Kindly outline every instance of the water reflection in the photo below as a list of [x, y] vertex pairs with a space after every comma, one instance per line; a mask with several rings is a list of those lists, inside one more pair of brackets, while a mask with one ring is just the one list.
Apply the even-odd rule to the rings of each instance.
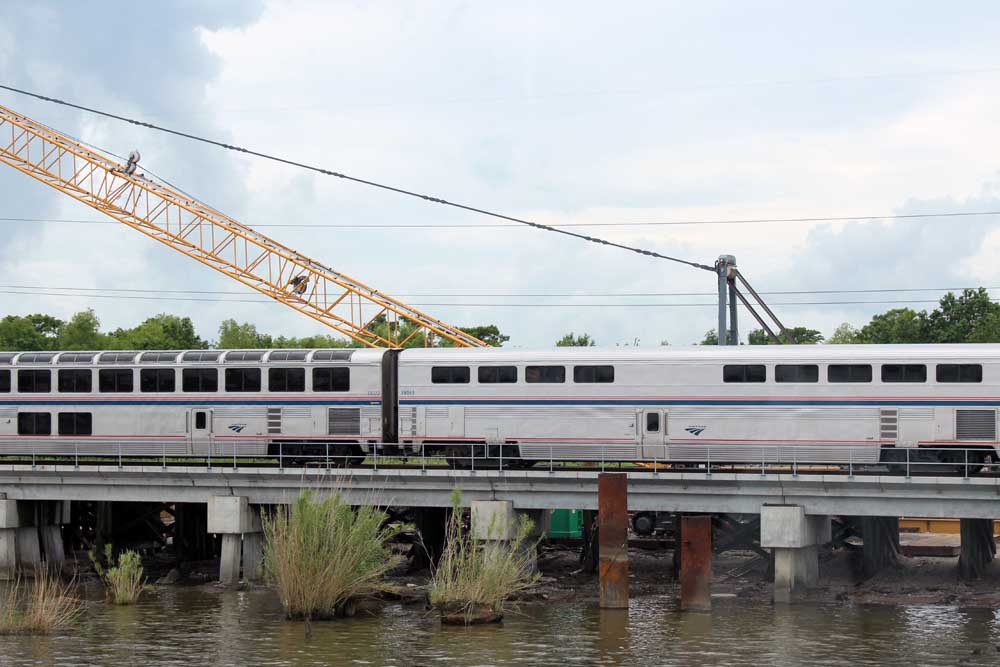
[[276, 597], [268, 590], [226, 592], [210, 589], [174, 588], [148, 595], [135, 607], [113, 607], [96, 598], [90, 601], [84, 626], [70, 634], [45, 638], [0, 637], [0, 665], [138, 664], [147, 667], [178, 665], [189, 667], [242, 664], [285, 666], [340, 665], [414, 666], [419, 665], [568, 667], [574, 665], [640, 666], [759, 665], [1000, 665], [1000, 611], [925, 605], [894, 607], [792, 605], [774, 607], [767, 603], [735, 599], [718, 601], [711, 613], [680, 613], [671, 597], [634, 598], [628, 611], [600, 611], [593, 604], [533, 604], [507, 616], [503, 624], [467, 628], [441, 627], [435, 617], [416, 607], [390, 606], [377, 615], [314, 624], [313, 638], [306, 642], [303, 624], [284, 620]]

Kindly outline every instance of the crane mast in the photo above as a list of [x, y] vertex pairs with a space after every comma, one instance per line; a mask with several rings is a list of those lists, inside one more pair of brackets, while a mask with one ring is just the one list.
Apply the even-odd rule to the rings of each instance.
[[487, 346], [480, 339], [416, 309], [268, 237], [172, 187], [138, 172], [139, 155], [133, 152], [125, 165], [11, 109], [0, 106], [0, 161], [134, 229], [370, 347], [403, 347], [423, 333], [425, 345], [437, 337], [463, 347]]

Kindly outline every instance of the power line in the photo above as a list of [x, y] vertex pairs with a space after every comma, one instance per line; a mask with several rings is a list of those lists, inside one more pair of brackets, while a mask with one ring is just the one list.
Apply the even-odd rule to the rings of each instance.
[[[699, 307], [718, 307], [716, 302], [679, 303], [659, 302], [634, 303], [622, 302], [592, 303], [490, 303], [468, 302], [429, 302], [413, 304], [418, 306], [455, 307], [525, 308], [602, 308], [613, 307], [636, 308], [676, 308]], [[269, 299], [233, 299], [198, 297], [133, 295], [90, 293], [73, 293], [61, 292], [0, 290], [2, 294], [20, 295], [36, 297], [41, 296], [114, 299], [123, 300], [206, 302], [221, 303], [245, 303], [275, 304], [279, 303]], [[866, 301], [850, 300], [828, 301], [792, 301], [769, 304], [773, 306], [815, 306], [838, 305], [937, 304], [937, 300], [914, 300], [870, 300]]]
[[[944, 219], [949, 218], [1000, 215], [1000, 210], [973, 212], [942, 212], [922, 214], [880, 214], [857, 216], [834, 216], [818, 217], [729, 219], [619, 222], [599, 223], [566, 223], [550, 225], [554, 228], [602, 227], [606, 228], [632, 227], [763, 224], [770, 223], [794, 223], [849, 222], [876, 220]], [[420, 223], [407, 224], [381, 223], [368, 224], [352, 223], [265, 223], [252, 225], [256, 228], [287, 228], [302, 229], [325, 228], [362, 229], [425, 229], [430, 228], [453, 229], [468, 228], [476, 229], [489, 228], [523, 228], [518, 224]], [[7, 217], [0, 217], [1, 222], [87, 224], [103, 224], [119, 226], [118, 222], [107, 220]]]
[[663, 254], [653, 251], [582, 234], [464, 204], [386, 184], [357, 177], [292, 160], [156, 125], [16, 88], [0, 84], [0, 89], [6, 90], [94, 114], [215, 146], [326, 175], [438, 204], [499, 219], [505, 220], [607, 246], [614, 247], [647, 256], [666, 260], [713, 272], [715, 267]]
[[[488, 298], [544, 298], [567, 297], [573, 298], [594, 297], [620, 297], [624, 298], [647, 297], [682, 297], [715, 296], [716, 292], [540, 292], [499, 293], [479, 292], [474, 293], [462, 292], [439, 292], [391, 292], [398, 296], [415, 297]], [[152, 288], [87, 288], [72, 286], [31, 285], [0, 285], [0, 289], [29, 290], [66, 290], [82, 292], [174, 294], [221, 295], [245, 296], [248, 292], [235, 290], [187, 290]], [[775, 290], [758, 292], [764, 295], [812, 295], [835, 294], [868, 294], [922, 292], [958, 292], [970, 289], [998, 290], [1000, 286], [976, 286], [956, 287], [843, 289], [837, 290]]]

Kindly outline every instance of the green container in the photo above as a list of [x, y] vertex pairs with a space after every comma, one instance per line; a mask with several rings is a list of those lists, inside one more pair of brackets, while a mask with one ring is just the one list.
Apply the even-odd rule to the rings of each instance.
[[547, 532], [548, 537], [561, 538], [578, 538], [582, 537], [583, 529], [583, 510], [569, 510], [561, 509], [552, 511], [549, 530]]

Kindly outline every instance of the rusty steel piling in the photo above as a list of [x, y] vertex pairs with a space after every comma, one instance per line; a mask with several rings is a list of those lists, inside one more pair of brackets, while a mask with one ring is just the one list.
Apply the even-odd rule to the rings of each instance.
[[681, 564], [680, 568], [681, 588], [681, 609], [687, 611], [707, 611], [711, 609], [712, 526], [711, 515], [696, 515], [681, 517]]
[[627, 609], [629, 602], [629, 576], [627, 539], [628, 529], [627, 474], [613, 473], [601, 473], [598, 478], [598, 531], [599, 553], [600, 607], [604, 609]]

